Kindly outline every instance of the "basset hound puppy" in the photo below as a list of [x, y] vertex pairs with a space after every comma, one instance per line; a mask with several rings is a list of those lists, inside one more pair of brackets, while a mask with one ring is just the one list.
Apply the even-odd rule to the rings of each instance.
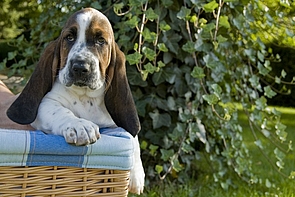
[[108, 127], [121, 127], [133, 135], [136, 146], [134, 153], [135, 162], [134, 167], [130, 172], [130, 180], [129, 191], [138, 194], [142, 193], [144, 185], [144, 179], [145, 175], [140, 157], [140, 149], [137, 135], [140, 129], [140, 124], [135, 106], [126, 75], [125, 60], [125, 56], [120, 50], [115, 42], [112, 27], [107, 17], [97, 10], [91, 8], [87, 8], [74, 13], [68, 20], [63, 28], [59, 37], [48, 45], [44, 51], [30, 79], [24, 89], [7, 111], [7, 116], [12, 120], [20, 124], [31, 124], [36, 129], [41, 130], [47, 133], [64, 136], [65, 140], [69, 143], [74, 144], [79, 146], [94, 143], [100, 138], [99, 128]]

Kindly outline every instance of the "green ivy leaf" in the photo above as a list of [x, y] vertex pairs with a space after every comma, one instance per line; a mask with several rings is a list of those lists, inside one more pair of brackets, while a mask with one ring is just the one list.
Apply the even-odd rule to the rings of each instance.
[[161, 0], [163, 6], [166, 8], [172, 5], [173, 5], [173, 1], [171, 0]]
[[168, 31], [163, 33], [164, 37], [163, 36], [163, 41], [168, 48], [170, 52], [173, 52], [174, 54], [178, 54], [179, 46], [178, 42], [182, 39], [182, 36], [176, 33], [177, 32], [170, 31]]
[[258, 51], [257, 54], [258, 59], [262, 62], [264, 62], [265, 56], [264, 58], [264, 54], [260, 51]]
[[151, 144], [150, 143], [149, 149], [150, 149], [149, 153], [153, 156], [155, 156], [159, 147], [159, 146]]
[[218, 35], [217, 38], [218, 43], [223, 43], [227, 41], [228, 39], [222, 36], [223, 35]]
[[205, 127], [202, 123], [200, 119], [197, 119], [197, 126], [199, 131], [196, 133], [196, 135], [201, 142], [205, 144], [207, 143], [206, 132], [207, 134]]
[[187, 41], [187, 43], [183, 45], [182, 49], [187, 52], [189, 53], [193, 53], [196, 51], [195, 48], [194, 44], [195, 46], [194, 42], [190, 41]]
[[90, 7], [92, 7], [99, 10], [103, 8], [102, 7], [100, 3], [98, 2], [100, 1], [96, 1], [92, 2]]
[[275, 83], [280, 84], [281, 84], [281, 79], [279, 77], [275, 76]]
[[155, 59], [156, 55], [156, 52], [153, 50], [147, 47], [143, 47], [142, 50], [142, 51], [147, 58], [151, 61]]
[[211, 38], [211, 35], [204, 35], [206, 34], [210, 34], [211, 31], [215, 29], [216, 26], [215, 23], [207, 23], [209, 24], [204, 24], [202, 27], [204, 32], [202, 33], [205, 33], [201, 35], [203, 35], [203, 38]]
[[260, 87], [260, 83], [259, 82], [260, 78], [256, 75], [252, 75], [250, 79], [249, 80], [251, 84], [252, 87], [255, 88]]
[[164, 52], [168, 52], [168, 49], [164, 43], [161, 43], [157, 44], [157, 46], [159, 50]]
[[141, 54], [137, 52], [135, 52], [135, 53], [127, 55], [126, 58], [126, 59], [129, 63], [130, 65], [137, 64], [139, 63], [142, 57], [142, 54]]
[[283, 161], [277, 161], [276, 164], [278, 168], [283, 169], [285, 164], [284, 163]]
[[138, 7], [136, 6], [141, 5], [145, 3], [147, 1], [145, 0], [131, 0], [129, 1], [130, 7]]
[[124, 7], [124, 3], [120, 2], [122, 3], [117, 3], [113, 4], [114, 11], [118, 16], [118, 14], [122, 9]]
[[257, 65], [260, 74], [264, 76], [265, 76], [271, 71], [271, 67], [267, 66], [267, 63], [266, 65], [265, 63], [266, 66], [265, 66], [259, 62], [258, 63], [258, 67]]
[[183, 110], [181, 107], [179, 110], [179, 115], [178, 113], [179, 119], [183, 122], [188, 122], [194, 118], [192, 114], [188, 112], [190, 111], [188, 110]]
[[205, 76], [203, 68], [195, 66], [191, 74], [192, 77], [201, 79], [205, 77]]
[[198, 21], [198, 17], [194, 14], [195, 15], [191, 16], [189, 21], [194, 24]]
[[207, 67], [213, 70], [217, 70], [220, 64], [220, 62], [219, 62], [217, 57], [212, 53], [210, 53], [205, 56], [203, 58], [206, 64], [206, 68]]
[[220, 16], [220, 18], [219, 22], [220, 26], [225, 27], [227, 29], [231, 28], [230, 27], [230, 23], [228, 21], [228, 16]]
[[271, 188], [272, 184], [271, 183], [267, 178], [265, 181], [265, 185], [267, 188]]
[[144, 36], [145, 41], [150, 42], [151, 42], [151, 43], [155, 41], [156, 37], [156, 33], [155, 32], [151, 32], [148, 28], [144, 28], [144, 31], [142, 32], [143, 38]]
[[7, 60], [11, 60], [15, 58], [17, 54], [17, 51], [11, 51], [13, 52], [8, 52], [8, 56]]
[[[140, 100], [136, 102], [136, 108], [139, 116], [144, 117], [145, 117], [146, 113], [146, 107], [148, 102], [145, 100]], [[146, 83], [146, 81], [143, 81], [140, 77], [140, 80]]]
[[[244, 51], [247, 56], [252, 60], [250, 61], [255, 61], [256, 60], [255, 51], [255, 50], [251, 48], [249, 49], [245, 49]], [[260, 62], [257, 63], [262, 64]]]
[[184, 151], [186, 153], [190, 153], [194, 151], [195, 150], [190, 144], [184, 143], [182, 147], [181, 146], [182, 151]]
[[285, 131], [286, 127], [287, 129], [286, 125], [285, 125], [281, 123], [277, 123], [275, 127], [276, 127], [276, 129], [283, 131]]
[[287, 74], [284, 69], [282, 69], [281, 74], [282, 77], [285, 78]]
[[155, 168], [155, 172], [156, 170], [157, 174], [161, 174], [161, 173], [163, 170], [163, 166], [161, 165], [156, 165]]
[[150, 112], [149, 115], [152, 119], [153, 127], [155, 129], [159, 128], [163, 126], [169, 127], [171, 124], [171, 118], [169, 114], [168, 113], [164, 113], [160, 114], [158, 110], [153, 111], [155, 112]]
[[5, 58], [5, 60], [4, 58], [2, 62], [0, 62], [0, 71], [4, 70], [5, 69], [6, 69], [7, 58]]
[[138, 26], [139, 18], [137, 16], [133, 16], [132, 18], [126, 21], [125, 20], [125, 24], [131, 28], [132, 29], [137, 27]]
[[157, 67], [156, 67], [149, 62], [150, 63], [145, 64], [144, 67], [147, 72], [151, 74], [153, 74], [157, 69]]
[[155, 73], [152, 77], [152, 79], [155, 85], [158, 85], [166, 81], [166, 75], [165, 77], [166, 72], [163, 70], [158, 71], [160, 72]]
[[266, 86], [265, 88], [264, 86], [264, 95], [268, 97], [269, 98], [271, 98], [275, 96], [276, 94], [277, 93], [273, 91], [270, 86]]
[[158, 18], [158, 16], [154, 11], [152, 8], [150, 8], [146, 11], [146, 15], [147, 19], [150, 19], [148, 20], [153, 21]]
[[133, 49], [133, 50], [137, 51], [138, 49], [138, 43], [135, 43]]
[[270, 136], [270, 132], [268, 130], [264, 129], [262, 129], [261, 132], [262, 132], [264, 136], [268, 138]]
[[261, 140], [256, 140], [254, 143], [255, 145], [261, 149], [263, 149], [263, 146]]
[[146, 150], [148, 145], [147, 141], [143, 140], [142, 141], [140, 145], [140, 147], [142, 150]]
[[218, 2], [217, 4], [215, 0], [213, 1], [212, 1], [204, 5], [203, 8], [205, 12], [210, 13], [214, 11], [219, 5]]
[[176, 104], [175, 99], [171, 96], [169, 96], [167, 100], [167, 106], [169, 110], [173, 110], [174, 112], [176, 109]]
[[243, 14], [239, 14], [237, 17], [233, 18], [233, 24], [240, 30], [242, 30], [244, 26], [245, 22], [245, 18], [244, 18]]
[[165, 65], [162, 61], [158, 61], [157, 64], [159, 68], [161, 68], [165, 67]]
[[214, 94], [210, 94], [212, 95], [204, 95], [202, 96], [204, 100], [206, 100], [209, 105], [213, 105], [217, 104], [218, 100], [219, 101], [218, 97]]
[[171, 28], [171, 26], [164, 21], [160, 21], [160, 30], [164, 32], [167, 31], [169, 31]]
[[286, 140], [288, 133], [284, 130], [286, 129], [286, 125], [283, 124], [279, 122], [275, 125], [276, 130], [276, 134], [279, 138], [281, 141], [286, 141]]
[[214, 93], [218, 98], [219, 100], [221, 98], [222, 90], [222, 88], [217, 84], [212, 84], [211, 86], [214, 91]]
[[174, 85], [176, 93], [179, 95], [185, 95], [188, 91], [188, 87], [186, 82], [182, 79], [180, 75], [176, 75], [175, 85]]
[[266, 105], [267, 101], [266, 98], [262, 96], [260, 98], [255, 101], [256, 107], [256, 108], [260, 110], [264, 110], [266, 108], [267, 104]]
[[186, 125], [178, 122], [176, 127], [174, 128], [173, 132], [169, 133], [168, 135], [171, 139], [171, 140], [175, 141], [181, 139], [179, 138], [183, 136], [183, 132], [185, 132]]
[[191, 12], [191, 10], [183, 6], [182, 5], [181, 9], [177, 14], [177, 18], [181, 19], [182, 20], [189, 20], [190, 17], [189, 16]]
[[146, 81], [149, 73], [150, 72], [146, 70], [142, 70], [141, 72], [142, 80], [145, 81]]
[[169, 161], [170, 159], [174, 154], [174, 150], [172, 149], [167, 150], [163, 149], [160, 149], [161, 155], [161, 159], [163, 159], [165, 161]]
[[178, 159], [176, 158], [177, 159], [173, 159], [171, 163], [172, 163], [172, 165], [173, 169], [177, 172], [180, 172], [183, 168]]
[[176, 75], [173, 70], [170, 70], [162, 69], [158, 72], [153, 74], [152, 79], [155, 85], [158, 85], [166, 81], [170, 83], [173, 83], [175, 81], [175, 77]]
[[128, 80], [131, 85], [136, 85], [140, 87], [145, 87], [147, 86], [147, 82], [143, 80], [142, 79], [140, 73], [136, 68], [136, 66], [128, 66], [127, 72]]
[[163, 61], [166, 65], [167, 64], [173, 60], [173, 57], [171, 53], [167, 52], [163, 54]]
[[275, 148], [274, 152], [276, 157], [279, 161], [283, 161], [285, 159], [286, 155], [286, 154], [277, 148]]

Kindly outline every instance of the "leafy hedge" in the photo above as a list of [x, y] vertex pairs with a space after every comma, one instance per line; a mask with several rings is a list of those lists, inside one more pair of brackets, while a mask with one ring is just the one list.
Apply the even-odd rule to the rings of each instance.
[[[4, 69], [6, 60], [13, 60], [17, 55], [22, 57], [12, 66], [11, 75], [18, 73], [28, 77], [32, 70], [44, 46], [59, 35], [63, 23], [70, 14], [81, 8], [90, 6], [103, 11], [109, 18], [113, 26], [117, 42], [126, 55], [128, 65], [127, 69], [129, 80], [142, 124], [142, 131], [140, 135], [143, 160], [148, 180], [171, 178], [176, 179], [182, 182], [194, 175], [198, 167], [198, 162], [205, 158], [210, 166], [215, 182], [225, 189], [231, 185], [230, 179], [233, 172], [244, 180], [253, 183], [259, 183], [259, 178], [252, 171], [252, 163], [246, 146], [243, 141], [243, 128], [238, 121], [239, 113], [237, 106], [241, 106], [243, 112], [247, 114], [249, 121], [249, 126], [255, 139], [253, 143], [264, 153], [264, 145], [259, 133], [269, 140], [268, 143], [274, 143], [272, 165], [280, 171], [284, 166], [283, 159], [286, 151], [291, 150], [291, 142], [287, 141], [286, 126], [280, 122], [280, 112], [268, 108], [267, 99], [271, 98], [276, 95], [271, 86], [261, 86], [261, 78], [269, 74], [271, 70], [270, 61], [266, 58], [271, 54], [259, 37], [256, 37], [255, 18], [257, 13], [268, 13], [259, 0], [252, 0], [212, 0], [159, 0], [155, 1], [137, 0], [108, 1], [103, 3], [87, 0], [73, 4], [71, 0], [53, 2], [44, 0], [41, 5], [37, 5], [41, 11], [39, 18], [30, 19], [31, 32], [29, 40], [22, 36], [18, 37], [15, 42], [19, 50], [8, 53], [8, 58], [0, 64], [0, 70]], [[275, 83], [284, 78], [285, 72], [281, 76], [277, 76]], [[270, 15], [267, 22], [273, 22]]]

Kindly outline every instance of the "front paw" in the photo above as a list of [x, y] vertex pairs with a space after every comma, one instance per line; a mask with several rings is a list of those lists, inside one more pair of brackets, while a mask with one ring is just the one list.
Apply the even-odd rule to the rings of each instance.
[[94, 143], [100, 138], [99, 127], [95, 124], [87, 120], [82, 119], [78, 119], [69, 122], [65, 125], [62, 126], [61, 130], [65, 139], [67, 143], [74, 144], [78, 146], [86, 145]]
[[129, 188], [129, 192], [134, 193], [139, 195], [139, 194], [143, 193], [144, 187], [144, 183], [145, 175], [144, 170], [143, 168], [141, 163], [140, 163], [141, 165], [136, 166], [136, 164], [130, 171], [130, 177]]

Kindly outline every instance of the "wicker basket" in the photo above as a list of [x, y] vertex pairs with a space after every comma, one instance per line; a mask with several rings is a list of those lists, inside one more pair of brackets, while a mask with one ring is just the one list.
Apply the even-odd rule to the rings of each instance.
[[128, 195], [129, 171], [119, 170], [112, 170], [96, 169], [82, 168], [68, 167], [46, 166], [30, 167], [27, 166], [23, 167], [0, 167], [0, 196], [3, 197], [13, 196], [14, 197], [18, 196], [25, 197], [47, 196], [52, 197], [63, 196], [61, 197], [88, 196], [94, 197], [97, 196], [105, 196], [120, 197]]

